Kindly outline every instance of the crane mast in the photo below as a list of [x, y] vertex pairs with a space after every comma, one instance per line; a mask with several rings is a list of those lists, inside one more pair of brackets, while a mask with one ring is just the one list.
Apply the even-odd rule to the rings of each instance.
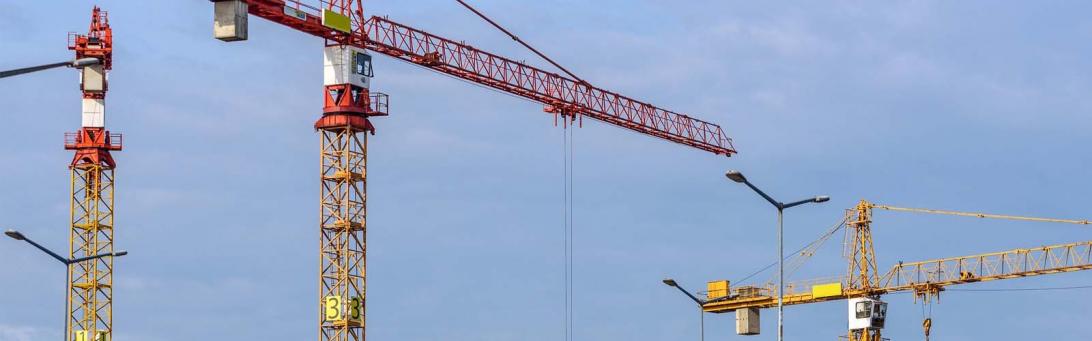
[[[863, 200], [854, 210], [847, 210], [846, 215], [847, 227], [852, 235], [849, 262], [850, 266], [847, 272], [846, 287], [850, 290], [868, 292], [878, 285], [878, 276], [871, 230], [872, 208]], [[883, 341], [878, 328], [869, 328], [862, 323], [861, 327], [851, 325], [848, 335], [849, 341]], [[867, 299], [860, 302], [852, 302], [852, 307], [862, 302], [869, 303]], [[858, 319], [856, 312], [852, 312], [853, 320]], [[870, 301], [876, 297], [869, 297]]]
[[366, 177], [368, 135], [376, 133], [371, 118], [388, 115], [388, 95], [371, 90], [370, 81], [373, 76], [370, 51], [381, 54], [543, 104], [546, 112], [553, 114], [567, 125], [585, 117], [718, 155], [730, 156], [736, 152], [729, 139], [718, 125], [665, 109], [491, 53], [380, 17], [365, 18], [361, 0], [321, 0], [308, 3], [298, 0], [211, 0], [214, 4], [214, 37], [223, 41], [239, 41], [248, 39], [248, 15], [254, 15], [324, 39], [324, 68], [323, 113], [313, 126], [320, 133], [320, 183], [319, 339], [325, 341], [357, 341], [365, 339], [366, 249]]
[[[114, 224], [115, 162], [110, 152], [122, 150], [122, 135], [109, 132], [105, 127], [105, 99], [108, 88], [107, 73], [112, 69], [112, 32], [105, 12], [94, 6], [88, 34], [69, 33], [68, 49], [75, 51], [76, 58], [99, 58], [101, 64], [81, 68], [82, 124], [78, 132], [65, 134], [65, 149], [76, 151], [70, 166], [71, 178], [70, 232], [69, 259], [75, 259], [114, 251]], [[109, 341], [113, 330], [113, 257], [104, 257], [68, 266], [68, 284], [67, 317], [65, 334], [66, 340], [89, 341]]]

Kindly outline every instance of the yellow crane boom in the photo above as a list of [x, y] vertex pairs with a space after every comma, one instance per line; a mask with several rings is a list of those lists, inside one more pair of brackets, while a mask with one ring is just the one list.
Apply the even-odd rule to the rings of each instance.
[[[1080, 242], [1004, 251], [991, 253], [897, 264], [880, 278], [880, 286], [869, 289], [844, 288], [845, 276], [836, 281], [822, 280], [812, 280], [787, 284], [783, 299], [785, 306], [884, 294], [911, 290], [917, 293], [926, 293], [939, 291], [949, 285], [989, 281], [1092, 269], [1092, 241]], [[731, 291], [729, 286], [716, 292], [710, 291], [709, 303], [704, 305], [705, 312], [720, 313], [749, 308], [768, 308], [776, 306], [777, 288], [773, 285], [761, 287], [744, 286]]]
[[882, 287], [875, 290], [881, 293], [909, 290], [921, 291], [933, 287], [941, 287], [949, 285], [989, 281], [1092, 269], [1092, 241], [1079, 242], [1025, 249], [1020, 249], [970, 256], [940, 259], [913, 263], [901, 263], [896, 265], [881, 278]]

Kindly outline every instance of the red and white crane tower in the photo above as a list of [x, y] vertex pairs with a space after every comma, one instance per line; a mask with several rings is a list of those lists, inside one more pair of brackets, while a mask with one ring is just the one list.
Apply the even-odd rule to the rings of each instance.
[[[70, 260], [114, 252], [114, 225], [115, 161], [110, 152], [122, 150], [122, 135], [107, 131], [105, 125], [105, 100], [108, 87], [108, 73], [112, 67], [112, 33], [106, 13], [95, 6], [92, 11], [91, 23], [87, 34], [68, 33], [68, 49], [75, 51], [76, 59], [97, 58], [101, 63], [81, 68], [82, 124], [78, 132], [65, 134], [65, 149], [76, 151], [71, 164]], [[113, 283], [114, 257], [103, 257], [71, 264], [68, 269], [66, 340], [89, 341], [109, 341], [113, 330]]]
[[377, 16], [364, 16], [362, 0], [211, 0], [214, 4], [214, 36], [224, 42], [248, 39], [248, 15], [254, 15], [324, 39], [324, 65], [323, 112], [313, 127], [321, 134], [321, 194], [319, 294], [319, 340], [354, 341], [364, 340], [364, 327], [367, 135], [376, 132], [371, 118], [388, 115], [388, 95], [370, 90], [372, 74], [371, 51], [543, 104], [545, 111], [563, 119], [566, 125], [584, 117], [720, 155], [730, 156], [736, 152], [730, 140], [718, 125], [668, 110], [593, 86], [575, 77], [569, 78]]

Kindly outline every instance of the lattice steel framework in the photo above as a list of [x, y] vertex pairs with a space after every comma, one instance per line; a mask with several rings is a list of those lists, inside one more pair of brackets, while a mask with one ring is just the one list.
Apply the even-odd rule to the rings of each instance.
[[1047, 274], [1088, 270], [1092, 269], [1092, 241], [1080, 242], [1013, 250], [984, 254], [940, 259], [918, 262], [898, 263], [881, 278], [882, 289], [888, 292], [907, 290], [913, 290], [917, 293], [934, 295], [949, 285], [1016, 278]]
[[[109, 165], [82, 163], [71, 166], [71, 202], [70, 259], [92, 256], [98, 254], [114, 252], [114, 169]], [[94, 336], [104, 332], [108, 335], [112, 335], [113, 327], [113, 257], [103, 257], [98, 259], [72, 264], [69, 268], [70, 283], [68, 299], [70, 326], [66, 332], [67, 340], [72, 340], [75, 332], [81, 331], [86, 333], [88, 341], [99, 341]]]
[[364, 340], [364, 310], [366, 261], [365, 257], [366, 233], [366, 188], [367, 130], [348, 124], [340, 126], [319, 128], [321, 139], [321, 176], [320, 299], [320, 340], [341, 341]]
[[[849, 267], [846, 277], [846, 288], [850, 291], [862, 292], [867, 293], [878, 284], [878, 273], [871, 230], [872, 207], [870, 203], [862, 200], [855, 209], [848, 209], [846, 221], [852, 235], [850, 243], [849, 257]], [[847, 334], [849, 341], [882, 341], [881, 330], [868, 328], [850, 329]]]
[[[241, 0], [247, 4], [249, 13], [332, 42], [360, 47], [475, 83], [544, 104], [544, 108], [548, 112], [573, 118], [586, 116], [598, 121], [719, 155], [730, 156], [737, 153], [731, 141], [719, 125], [699, 119], [690, 115], [669, 110], [608, 90], [577, 81], [515, 60], [482, 50], [464, 42], [446, 38], [378, 16], [364, 17], [362, 0]], [[351, 18], [351, 31], [344, 32], [322, 25], [322, 12], [325, 8]]]
[[878, 276], [873, 243], [870, 226], [872, 213], [870, 204], [862, 200], [855, 209], [847, 210], [847, 225], [851, 230], [852, 234], [848, 258], [849, 262], [849, 268], [847, 272], [847, 288], [865, 290], [870, 289], [878, 284]]
[[865, 328], [865, 329], [850, 330], [848, 336], [849, 341], [880, 341], [884, 340], [881, 335], [880, 330], [870, 329]]

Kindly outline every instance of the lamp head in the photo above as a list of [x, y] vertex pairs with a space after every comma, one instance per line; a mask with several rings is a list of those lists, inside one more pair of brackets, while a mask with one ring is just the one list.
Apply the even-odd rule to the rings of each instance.
[[813, 199], [814, 202], [816, 203], [820, 203], [825, 202], [830, 200], [830, 198], [831, 197], [823, 195], [825, 196], [818, 196]]
[[90, 57], [88, 58], [83, 58], [77, 59], [72, 62], [71, 67], [79, 68], [93, 65], [97, 65], [101, 63], [101, 59]]
[[662, 280], [662, 281], [664, 284], [672, 287], [677, 287], [677, 282], [676, 284], [675, 280], [669, 278], [667, 279]]
[[734, 170], [730, 170], [725, 173], [726, 177], [731, 180], [738, 183], [742, 183], [746, 181], [746, 180], [742, 173], [738, 171]]
[[13, 230], [8, 229], [4, 233], [4, 234], [13, 239], [18, 240], [25, 240], [25, 236], [23, 236], [20, 232]]
[[114, 258], [115, 257], [119, 257], [124, 256], [128, 254], [128, 252], [124, 250], [120, 250], [118, 251], [113, 253]]

